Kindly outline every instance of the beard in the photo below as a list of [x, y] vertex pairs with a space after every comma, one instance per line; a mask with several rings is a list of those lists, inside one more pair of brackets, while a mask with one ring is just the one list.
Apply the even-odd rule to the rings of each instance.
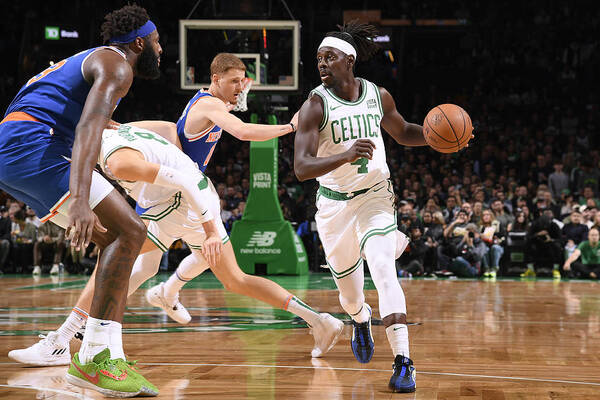
[[158, 61], [159, 56], [155, 54], [152, 47], [147, 41], [144, 49], [138, 58], [136, 65], [137, 77], [144, 79], [156, 79], [160, 77], [160, 71]]

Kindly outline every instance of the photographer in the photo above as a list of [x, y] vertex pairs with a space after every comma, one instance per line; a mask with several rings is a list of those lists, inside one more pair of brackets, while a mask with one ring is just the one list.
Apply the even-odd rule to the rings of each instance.
[[455, 248], [455, 252], [457, 255], [449, 266], [449, 270], [459, 277], [466, 277], [473, 278], [478, 277], [480, 272], [481, 250], [481, 241], [479, 233], [476, 226], [474, 224], [470, 224], [465, 230], [462, 238], [457, 244]]

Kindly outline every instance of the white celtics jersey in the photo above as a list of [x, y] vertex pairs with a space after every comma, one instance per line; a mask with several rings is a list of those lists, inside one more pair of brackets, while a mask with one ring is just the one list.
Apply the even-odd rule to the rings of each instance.
[[[158, 134], [148, 130], [128, 125], [122, 124], [118, 130], [104, 129], [102, 137], [102, 144], [99, 156], [99, 163], [102, 169], [111, 179], [115, 179], [106, 165], [106, 161], [112, 153], [122, 148], [131, 148], [142, 153], [146, 161], [166, 166], [193, 174], [197, 174], [200, 178], [202, 174], [195, 163], [175, 145]], [[168, 201], [179, 190], [142, 182], [131, 182], [116, 180], [142, 208], [148, 208]]]
[[354, 144], [357, 139], [370, 139], [376, 146], [372, 160], [361, 158], [352, 163], [347, 163], [324, 175], [317, 179], [321, 185], [335, 191], [347, 193], [371, 187], [379, 182], [389, 178], [389, 169], [387, 165], [383, 138], [380, 123], [383, 116], [383, 111], [379, 91], [376, 85], [359, 77], [361, 85], [360, 97], [354, 102], [347, 101], [336, 96], [333, 91], [321, 85], [312, 91], [310, 95], [318, 95], [323, 99], [324, 107], [324, 116], [319, 128], [319, 138], [318, 157], [325, 157], [345, 152]]

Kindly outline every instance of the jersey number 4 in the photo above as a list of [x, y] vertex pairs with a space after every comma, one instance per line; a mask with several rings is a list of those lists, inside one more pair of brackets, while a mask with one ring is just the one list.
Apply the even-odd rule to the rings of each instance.
[[360, 158], [350, 164], [353, 165], [359, 165], [358, 171], [357, 171], [359, 174], [368, 173], [368, 166], [367, 168], [368, 163], [368, 159], [366, 158]]

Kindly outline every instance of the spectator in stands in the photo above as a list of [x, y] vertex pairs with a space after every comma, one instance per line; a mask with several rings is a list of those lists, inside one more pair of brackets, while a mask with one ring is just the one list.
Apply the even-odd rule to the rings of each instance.
[[[579, 278], [586, 278], [597, 279], [600, 275], [600, 231], [595, 227], [594, 227], [588, 231], [588, 240], [581, 243], [573, 253], [565, 262], [562, 269], [572, 276]], [[581, 261], [576, 261], [580, 258], [581, 256]]]
[[506, 212], [505, 213], [504, 204], [501, 199], [497, 198], [491, 199], [490, 205], [496, 219], [500, 224], [500, 229], [507, 231], [510, 223], [514, 221], [514, 217]]
[[562, 161], [558, 160], [554, 164], [554, 172], [549, 175], [548, 182], [550, 191], [554, 199], [559, 199], [563, 190], [568, 189], [569, 185], [569, 179], [568, 175], [563, 172], [563, 165]]
[[592, 186], [590, 185], [586, 185], [583, 189], [583, 190], [582, 194], [577, 202], [581, 205], [587, 205], [590, 200], [594, 202], [594, 204], [596, 207], [600, 206], [600, 201], [599, 199], [595, 197], [595, 194]]
[[8, 215], [8, 210], [5, 205], [0, 205], [0, 273], [5, 270], [6, 265], [10, 251], [11, 245], [11, 221]]
[[9, 208], [9, 216], [11, 220], [11, 233], [13, 249], [13, 256], [12, 258], [16, 265], [21, 268], [31, 266], [33, 262], [33, 245], [36, 240], [37, 230], [33, 224], [24, 222], [24, 211], [20, 208], [12, 207], [13, 210], [19, 210], [11, 214]]
[[425, 271], [424, 266], [425, 256], [430, 249], [427, 245], [422, 233], [421, 227], [417, 225], [410, 228], [410, 242], [402, 255], [398, 260], [397, 264], [401, 267], [398, 271], [398, 276], [423, 276]]
[[483, 205], [482, 201], [475, 201], [473, 204], [473, 213], [471, 218], [471, 222], [477, 224], [479, 224], [481, 221], [483, 210]]
[[449, 196], [446, 200], [446, 206], [444, 210], [442, 211], [446, 222], [449, 223], [449, 222], [454, 220], [455, 219], [455, 215], [460, 209], [460, 208], [455, 197], [453, 196]]
[[41, 224], [41, 222], [37, 215], [36, 216], [35, 210], [28, 206], [27, 205], [25, 211], [26, 219], [25, 217], [25, 222], [34, 225], [38, 229]]
[[41, 274], [43, 265], [52, 264], [50, 271], [51, 276], [60, 273], [60, 266], [65, 249], [64, 230], [50, 221], [48, 221], [41, 224], [38, 230], [37, 240], [36, 241], [33, 248], [33, 257], [34, 263], [33, 274], [37, 275]]
[[527, 240], [527, 245], [528, 249], [527, 256], [528, 257], [527, 270], [520, 276], [525, 277], [535, 277], [536, 273], [534, 267], [537, 268], [541, 266], [550, 266], [553, 271], [553, 277], [558, 279], [560, 276], [559, 268], [562, 259], [561, 240], [561, 231], [558, 225], [553, 222], [553, 216], [545, 215], [542, 208], [539, 216], [531, 225]]
[[574, 198], [570, 190], [568, 189], [563, 189], [561, 192], [561, 205], [559, 214], [559, 218], [564, 218], [572, 213], [573, 209], [575, 205]]
[[582, 223], [582, 215], [578, 207], [570, 214], [570, 222], [564, 225], [562, 229], [563, 241], [567, 243], [567, 246], [576, 246], [586, 239], [588, 235], [588, 226]]
[[504, 252], [502, 245], [505, 239], [506, 233], [501, 227], [500, 223], [495, 217], [492, 211], [488, 209], [483, 211], [481, 223], [479, 224], [478, 228], [482, 241], [487, 246], [487, 250], [482, 258], [483, 275], [486, 277], [495, 278], [498, 270], [499, 270], [500, 260]]

